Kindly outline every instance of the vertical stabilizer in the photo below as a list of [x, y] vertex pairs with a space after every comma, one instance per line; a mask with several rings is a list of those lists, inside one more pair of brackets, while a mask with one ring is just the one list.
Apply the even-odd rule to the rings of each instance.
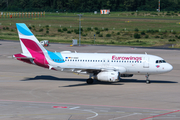
[[41, 52], [46, 51], [44, 47], [41, 45], [37, 39], [29, 29], [24, 23], [16, 23], [18, 33], [20, 41], [23, 54], [27, 56], [32, 57], [31, 54], [32, 51]]
[[45, 56], [47, 53], [46, 49], [41, 45], [37, 39], [29, 29], [24, 23], [16, 23], [18, 33], [19, 37], [22, 50], [22, 55], [26, 56], [27, 57], [32, 58], [34, 59], [34, 63], [41, 66], [47, 65], [48, 63]]

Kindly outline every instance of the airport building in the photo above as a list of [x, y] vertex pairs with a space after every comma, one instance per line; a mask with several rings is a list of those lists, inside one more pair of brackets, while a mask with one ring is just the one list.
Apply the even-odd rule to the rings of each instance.
[[101, 9], [100, 12], [102, 14], [110, 14], [110, 9]]

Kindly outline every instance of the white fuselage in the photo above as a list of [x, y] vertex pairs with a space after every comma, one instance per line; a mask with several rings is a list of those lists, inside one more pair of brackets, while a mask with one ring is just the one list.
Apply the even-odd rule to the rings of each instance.
[[[103, 69], [110, 70], [114, 70], [118, 71], [122, 74], [156, 74], [168, 72], [172, 70], [173, 68], [170, 64], [165, 62], [163, 63], [156, 63], [157, 60], [163, 60], [163, 59], [157, 56], [144, 54], [123, 54], [109, 53], [111, 54], [105, 53], [73, 53], [69, 52], [65, 53], [60, 53], [61, 54], [63, 59], [55, 59], [49, 58], [48, 61], [52, 67], [58, 70], [65, 71], [69, 71], [73, 72], [74, 70], [83, 69], [94, 69], [94, 70], [98, 69], [105, 70]], [[61, 61], [65, 61], [62, 63], [57, 63]]]

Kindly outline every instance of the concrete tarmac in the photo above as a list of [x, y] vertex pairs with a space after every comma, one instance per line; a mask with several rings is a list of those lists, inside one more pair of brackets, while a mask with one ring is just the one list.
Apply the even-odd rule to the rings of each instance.
[[97, 82], [91, 85], [86, 84], [87, 75], [76, 75], [76, 74], [50, 70], [42, 68], [37, 66], [24, 63], [11, 58], [13, 54], [21, 53], [20, 42], [0, 41], [0, 120], [51, 120], [49, 119], [56, 120], [171, 120], [180, 120], [180, 62], [180, 50], [156, 49], [110, 46], [81, 46], [71, 47], [67, 44], [49, 44], [51, 45], [45, 49], [52, 51], [67, 51], [67, 50], [79, 52], [118, 53], [137, 53], [144, 54], [145, 52], [162, 57], [168, 62], [173, 65], [174, 69], [168, 73], [150, 76], [151, 84], [146, 84], [144, 75], [135, 75], [131, 78], [124, 78], [120, 81], [115, 83]]

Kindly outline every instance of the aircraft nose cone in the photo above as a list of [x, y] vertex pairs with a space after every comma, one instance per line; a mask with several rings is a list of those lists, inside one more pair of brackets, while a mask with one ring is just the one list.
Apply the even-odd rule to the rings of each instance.
[[169, 64], [168, 63], [167, 70], [168, 71], [169, 71], [173, 70], [173, 66]]

